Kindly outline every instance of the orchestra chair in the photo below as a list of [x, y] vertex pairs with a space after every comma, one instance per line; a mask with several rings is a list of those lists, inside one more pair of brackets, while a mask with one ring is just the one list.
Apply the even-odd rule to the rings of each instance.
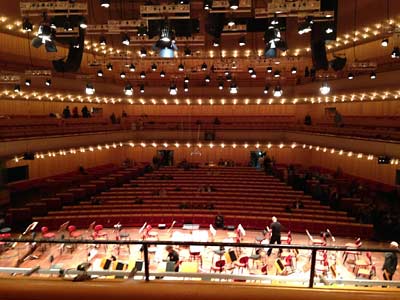
[[375, 270], [375, 275], [376, 273], [376, 268], [372, 260], [372, 253], [368, 251], [367, 253], [366, 251], [366, 259], [363, 258], [356, 260], [355, 265], [353, 271], [356, 275], [357, 279], [358, 277], [365, 278], [371, 278], [373, 274], [372, 269], [373, 267]]
[[[57, 234], [53, 232], [49, 232], [49, 230], [47, 226], [42, 226], [41, 228], [41, 232], [42, 238], [46, 240], [50, 240], [55, 239], [56, 235]], [[44, 251], [47, 249], [47, 243], [43, 243], [41, 250]]]
[[214, 242], [215, 240], [215, 239], [217, 232], [215, 228], [214, 228], [212, 224], [209, 225], [209, 229], [211, 236], [211, 242]]
[[[94, 231], [92, 235], [94, 241], [95, 240], [106, 240], [108, 239], [108, 235], [107, 233], [102, 231], [103, 229], [103, 225], [99, 224], [98, 224], [94, 226]], [[105, 251], [107, 251], [107, 244], [104, 244]]]
[[191, 246], [193, 245], [189, 246], [189, 255], [190, 253], [189, 261], [199, 261], [200, 265], [201, 268], [202, 264], [202, 260], [201, 249], [204, 249], [204, 246]]
[[[346, 262], [350, 254], [353, 258], [353, 259], [352, 263], [356, 264], [355, 263], [361, 253], [361, 252], [357, 250], [353, 250], [349, 249], [350, 250], [345, 250], [343, 254], [344, 255], [343, 264], [346, 263]], [[356, 243], [349, 243], [345, 244], [346, 247], [351, 248], [360, 248], [362, 245], [361, 239], [359, 238], [357, 238], [355, 242]]]
[[[266, 264], [262, 266], [260, 270], [261, 271], [256, 272], [252, 271], [251, 270], [249, 274], [252, 275], [268, 275], [268, 264]], [[260, 281], [261, 283], [261, 280]]]
[[243, 270], [246, 269], [248, 270], [249, 268], [248, 264], [249, 260], [249, 257], [247, 256], [243, 256], [239, 258], [239, 260], [234, 262], [234, 266], [238, 268], [239, 272], [240, 270], [242, 274], [243, 272]]
[[306, 228], [306, 233], [312, 245], [326, 246], [326, 238], [324, 235], [322, 239], [314, 239], [308, 230]]
[[290, 245], [292, 241], [292, 236], [291, 231], [288, 231], [287, 236], [282, 236], [281, 239], [281, 243], [284, 244]]
[[226, 270], [225, 269], [226, 261], [224, 260], [218, 260], [218, 262], [217, 260], [213, 266], [212, 264], [210, 271], [215, 273], [217, 272], [221, 273]]

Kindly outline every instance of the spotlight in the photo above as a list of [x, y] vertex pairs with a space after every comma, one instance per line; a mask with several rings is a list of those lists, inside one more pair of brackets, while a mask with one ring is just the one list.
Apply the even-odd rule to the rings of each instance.
[[147, 50], [144, 48], [143, 47], [140, 51], [140, 57], [143, 58], [147, 56]]
[[305, 22], [298, 24], [298, 34], [301, 35], [309, 33], [312, 30], [310, 24], [309, 24]]
[[250, 78], [254, 78], [253, 79], [257, 77], [256, 73], [257, 72], [253, 71], [250, 76], [252, 77]]
[[320, 88], [320, 93], [323, 95], [327, 95], [329, 94], [331, 89], [328, 83], [329, 82], [323, 82], [323, 83]]
[[219, 47], [220, 46], [220, 42], [219, 39], [214, 39], [213, 42], [213, 46], [215, 47]]
[[165, 70], [164, 72], [163, 69], [160, 73], [160, 77], [163, 78], [166, 76]]
[[239, 7], [239, 0], [229, 0], [229, 8], [233, 10], [237, 10]]
[[124, 94], [127, 96], [132, 96], [134, 91], [133, 92], [133, 87], [129, 84], [127, 84], [124, 89]]
[[219, 90], [223, 90], [224, 86], [224, 84], [221, 80], [221, 82], [219, 82], [218, 88]]
[[88, 95], [93, 95], [95, 93], [95, 89], [93, 85], [94, 84], [89, 83], [86, 85], [85, 92]]
[[204, 10], [208, 10], [212, 9], [213, 0], [204, 0], [203, 5]]
[[228, 26], [231, 27], [235, 26], [235, 24], [236, 24], [234, 19], [229, 19], [227, 23]]
[[328, 27], [325, 29], [325, 33], [328, 34], [334, 33], [332, 32], [334, 31], [333, 28], [329, 27]]
[[229, 73], [226, 75], [226, 79], [228, 82], [232, 81], [232, 77], [231, 73]]
[[102, 70], [98, 70], [97, 73], [98, 78], [99, 77], [103, 77], [103, 71]]
[[189, 83], [189, 77], [187, 76], [185, 76], [184, 81], [184, 83]]
[[27, 86], [31, 86], [31, 79], [26, 79], [25, 82], [26, 87]]
[[166, 25], [161, 29], [160, 36], [160, 41], [164, 42], [165, 43], [170, 43], [173, 38], [173, 33], [167, 25]]
[[51, 79], [46, 79], [45, 84], [47, 86], [51, 86], [52, 82]]
[[269, 86], [267, 85], [265, 85], [264, 92], [264, 94], [268, 94], [269, 90]]
[[27, 32], [31, 32], [33, 29], [33, 25], [29, 20], [28, 18], [25, 18], [22, 25], [22, 29]]
[[87, 27], [87, 23], [85, 18], [82, 18], [79, 24], [79, 27], [82, 29], [86, 29]]
[[391, 54], [391, 57], [395, 59], [399, 59], [400, 57], [400, 51], [399, 47], [396, 46], [396, 48], [395, 46]]
[[181, 62], [178, 67], [178, 71], [182, 71], [180, 72], [184, 71], [184, 66]]
[[124, 79], [126, 78], [126, 73], [125, 72], [121, 72], [120, 75], [121, 78]]
[[141, 71], [140, 76], [140, 78], [144, 79], [146, 77], [146, 73], [143, 71]]
[[46, 23], [42, 23], [39, 27], [35, 38], [32, 39], [32, 44], [35, 48], [39, 48], [42, 44], [45, 44], [46, 51], [49, 52], [57, 52], [57, 49], [53, 41], [55, 37], [56, 33], [56, 27], [52, 24]]
[[381, 45], [383, 47], [387, 47], [389, 43], [389, 42], [388, 38], [384, 38], [383, 40], [382, 38]]
[[280, 71], [278, 70], [277, 69], [274, 73], [274, 78], [280, 78]]
[[224, 73], [225, 76], [228, 76], [230, 72], [227, 70], [225, 70]]
[[348, 72], [348, 78], [349, 80], [353, 80], [354, 78], [354, 74], [350, 72], [349, 74]]
[[273, 96], [276, 97], [281, 97], [283, 93], [283, 90], [282, 89], [279, 85], [275, 87], [273, 91]]
[[231, 83], [229, 90], [230, 94], [237, 94], [238, 92], [238, 88], [236, 84], [237, 83]]
[[122, 38], [122, 44], [123, 44], [127, 46], [129, 46], [130, 42], [130, 40], [129, 36], [125, 33]]
[[144, 93], [144, 84], [141, 84], [140, 87], [140, 93]]
[[246, 45], [246, 40], [245, 36], [243, 36], [239, 38], [239, 46], [242, 47]]
[[205, 78], [205, 82], [208, 83], [212, 80], [211, 79], [209, 75], [208, 74]]
[[15, 93], [19, 93], [21, 90], [20, 85], [19, 84], [15, 84], [14, 87], [14, 91]]
[[99, 44], [102, 46], [106, 46], [107, 42], [105, 37], [104, 36], [100, 36], [99, 40]]
[[68, 20], [70, 19], [66, 19], [64, 23], [64, 30], [67, 31], [72, 31], [73, 29], [73, 28], [70, 21]]
[[184, 52], [184, 56], [186, 56], [187, 57], [191, 55], [191, 49], [187, 47], [185, 47]]
[[136, 68], [134, 64], [132, 62], [129, 67], [130, 72], [135, 72], [136, 70]]
[[110, 2], [112, 1], [108, 0], [100, 0], [100, 3], [101, 7], [105, 8], [109, 8], [110, 6]]
[[171, 84], [169, 88], [169, 93], [172, 97], [173, 96], [177, 95], [178, 90], [176, 86], [176, 84]]
[[106, 67], [108, 71], [112, 71], [113, 69], [113, 65], [110, 63], [108, 63]]
[[151, 67], [151, 68], [154, 73], [157, 69], [157, 66], [154, 62]]
[[294, 66], [291, 70], [291, 74], [297, 74], [297, 68], [295, 67]]
[[375, 77], [377, 77], [375, 72], [373, 70], [370, 74], [370, 79], [373, 80], [377, 78]]
[[189, 90], [189, 88], [188, 83], [184, 83], [184, 92], [188, 92]]
[[204, 61], [202, 65], [201, 64], [201, 69], [202, 71], [206, 71], [207, 69], [207, 65]]
[[251, 74], [254, 72], [254, 68], [252, 67], [248, 67], [248, 73]]

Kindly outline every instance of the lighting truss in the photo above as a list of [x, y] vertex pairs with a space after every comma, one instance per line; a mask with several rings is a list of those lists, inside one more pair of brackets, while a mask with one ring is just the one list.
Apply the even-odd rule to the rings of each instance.
[[42, 16], [44, 12], [49, 16], [82, 15], [88, 15], [88, 8], [87, 1], [74, 2], [68, 1], [55, 1], [37, 2], [39, 1], [24, 2], [20, 1], [20, 11], [22, 17], [35, 16]]

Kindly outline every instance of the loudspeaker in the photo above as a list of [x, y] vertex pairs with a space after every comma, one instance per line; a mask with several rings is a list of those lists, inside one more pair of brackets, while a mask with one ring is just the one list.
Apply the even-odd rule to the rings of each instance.
[[81, 28], [79, 31], [79, 36], [75, 44], [75, 42], [70, 43], [69, 51], [66, 60], [62, 59], [52, 61], [54, 69], [58, 72], [75, 72], [79, 70], [81, 63], [83, 55], [84, 49], [84, 32]]

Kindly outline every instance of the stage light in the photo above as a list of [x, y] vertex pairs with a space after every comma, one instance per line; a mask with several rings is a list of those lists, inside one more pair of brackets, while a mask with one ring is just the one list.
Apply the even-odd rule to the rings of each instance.
[[171, 84], [169, 88], [169, 93], [172, 97], [173, 96], [177, 95], [178, 90], [176, 86], [176, 84]]
[[291, 74], [296, 74], [297, 72], [296, 66], [295, 68], [294, 66], [291, 70]]
[[268, 72], [266, 73], [272, 73], [272, 69], [273, 71], [272, 67], [268, 66], [270, 67], [267, 67], [266, 71]]
[[382, 38], [381, 45], [383, 47], [387, 47], [389, 43], [389, 42], [388, 38], [384, 38], [383, 40]]
[[251, 74], [254, 72], [254, 68], [252, 67], [248, 67], [248, 73]]
[[353, 80], [354, 78], [354, 74], [350, 72], [349, 74], [348, 72], [348, 78], [349, 80]]
[[224, 84], [221, 80], [221, 82], [219, 82], [218, 88], [219, 90], [223, 90], [224, 86]]
[[143, 58], [147, 56], [147, 50], [144, 48], [143, 47], [140, 51], [140, 57]]
[[228, 20], [227, 25], [230, 27], [236, 26], [234, 25], [236, 24], [234, 18], [233, 20], [232, 18]]
[[105, 8], [109, 8], [110, 6], [110, 2], [112, 1], [108, 0], [100, 0], [100, 3], [101, 7]]
[[129, 67], [130, 72], [135, 72], [136, 70], [136, 68], [134, 64], [132, 62]]
[[141, 71], [140, 74], [140, 78], [142, 79], [146, 78], [146, 73], [143, 71]]
[[275, 87], [273, 91], [273, 96], [276, 97], [281, 97], [283, 95], [283, 91], [281, 87], [279, 85]]
[[243, 36], [239, 38], [239, 46], [242, 47], [246, 45], [246, 40], [245, 36]]
[[82, 19], [79, 24], [79, 27], [82, 29], [86, 29], [87, 27], [87, 23], [85, 18], [82, 18]]
[[14, 92], [17, 93], [21, 92], [21, 89], [19, 84], [15, 84], [14, 87]]
[[165, 43], [170, 43], [173, 38], [173, 33], [167, 25], [165, 25], [161, 30], [160, 37], [160, 41], [164, 42]]
[[219, 47], [220, 46], [220, 42], [219, 39], [214, 39], [213, 42], [213, 46], [215, 47]]
[[99, 40], [99, 44], [102, 46], [106, 46], [107, 42], [105, 37], [104, 36], [100, 36]]
[[191, 55], [191, 49], [187, 47], [185, 47], [184, 52], [184, 56], [186, 56], [187, 57]]
[[208, 83], [212, 80], [211, 79], [209, 75], [207, 75], [204, 80], [205, 80], [206, 83]]
[[391, 54], [391, 57], [395, 59], [399, 59], [400, 57], [400, 51], [399, 47], [396, 46], [396, 48], [395, 46]]
[[257, 76], [255, 71], [253, 71], [250, 76], [251, 78], [255, 79]]
[[375, 72], [373, 70], [370, 74], [370, 79], [373, 80], [377, 78], [375, 77], [377, 77]]
[[231, 73], [229, 73], [225, 76], [227, 78], [225, 79], [229, 82], [232, 81], [232, 77]]
[[51, 86], [52, 82], [51, 79], [46, 79], [45, 84], [47, 86]]
[[33, 29], [33, 25], [29, 20], [28, 18], [25, 18], [22, 25], [22, 29], [27, 32], [31, 32]]
[[181, 62], [178, 67], [178, 71], [180, 71], [180, 72], [184, 71], [184, 66]]
[[125, 33], [122, 38], [122, 44], [126, 45], [127, 46], [131, 45], [130, 44], [130, 40], [129, 36]]
[[207, 69], [207, 65], [204, 61], [202, 65], [201, 64], [201, 69], [202, 71], [206, 71]]
[[189, 88], [188, 83], [184, 83], [184, 92], [188, 92], [189, 90]]
[[320, 93], [323, 95], [327, 95], [329, 94], [331, 89], [328, 83], [329, 82], [323, 82], [323, 83], [320, 88]]
[[127, 84], [124, 89], [124, 92], [126, 96], [132, 96], [134, 91], [133, 92], [133, 87], [129, 84]]
[[328, 34], [334, 33], [332, 32], [334, 31], [333, 28], [329, 27], [328, 27], [325, 29], [325, 33]]
[[166, 76], [165, 70], [164, 72], [163, 69], [160, 73], [160, 77], [163, 78]]
[[112, 71], [113, 69], [113, 65], [110, 63], [108, 63], [106, 67], [108, 71]]
[[86, 85], [85, 92], [88, 95], [93, 95], [95, 93], [95, 89], [93, 85], [94, 84], [89, 83]]
[[204, 10], [208, 10], [212, 9], [213, 0], [204, 0], [203, 5]]
[[47, 23], [44, 21], [39, 27], [35, 38], [32, 39], [32, 44], [35, 48], [39, 48], [42, 44], [45, 44], [46, 51], [49, 52], [57, 52], [57, 50], [56, 46], [53, 41], [55, 37], [56, 31], [56, 27], [52, 24]]
[[154, 73], [157, 69], [157, 66], [154, 62], [151, 67], [151, 68]]
[[298, 34], [301, 35], [311, 32], [312, 29], [311, 28], [310, 24], [306, 23], [307, 22], [303, 22], [298, 25]]
[[237, 10], [239, 7], [239, 0], [229, 0], [229, 8], [233, 10]]
[[189, 77], [187, 76], [185, 76], [184, 81], [185, 83], [189, 83]]
[[31, 79], [26, 79], [25, 82], [26, 87], [27, 86], [31, 86]]
[[269, 86], [267, 85], [265, 85], [264, 92], [264, 94], [268, 94], [269, 90]]
[[238, 92], [238, 88], [236, 84], [237, 83], [234, 83], [232, 82], [229, 89], [230, 94], [237, 94]]
[[121, 72], [120, 74], [120, 78], [125, 79], [126, 77], [126, 73], [125, 72]]
[[278, 70], [277, 69], [274, 73], [274, 78], [280, 78], [280, 71]]
[[99, 77], [103, 77], [103, 71], [102, 70], [98, 70], [97, 73], [98, 78]]
[[140, 86], [140, 93], [144, 93], [144, 86], [142, 83]]

